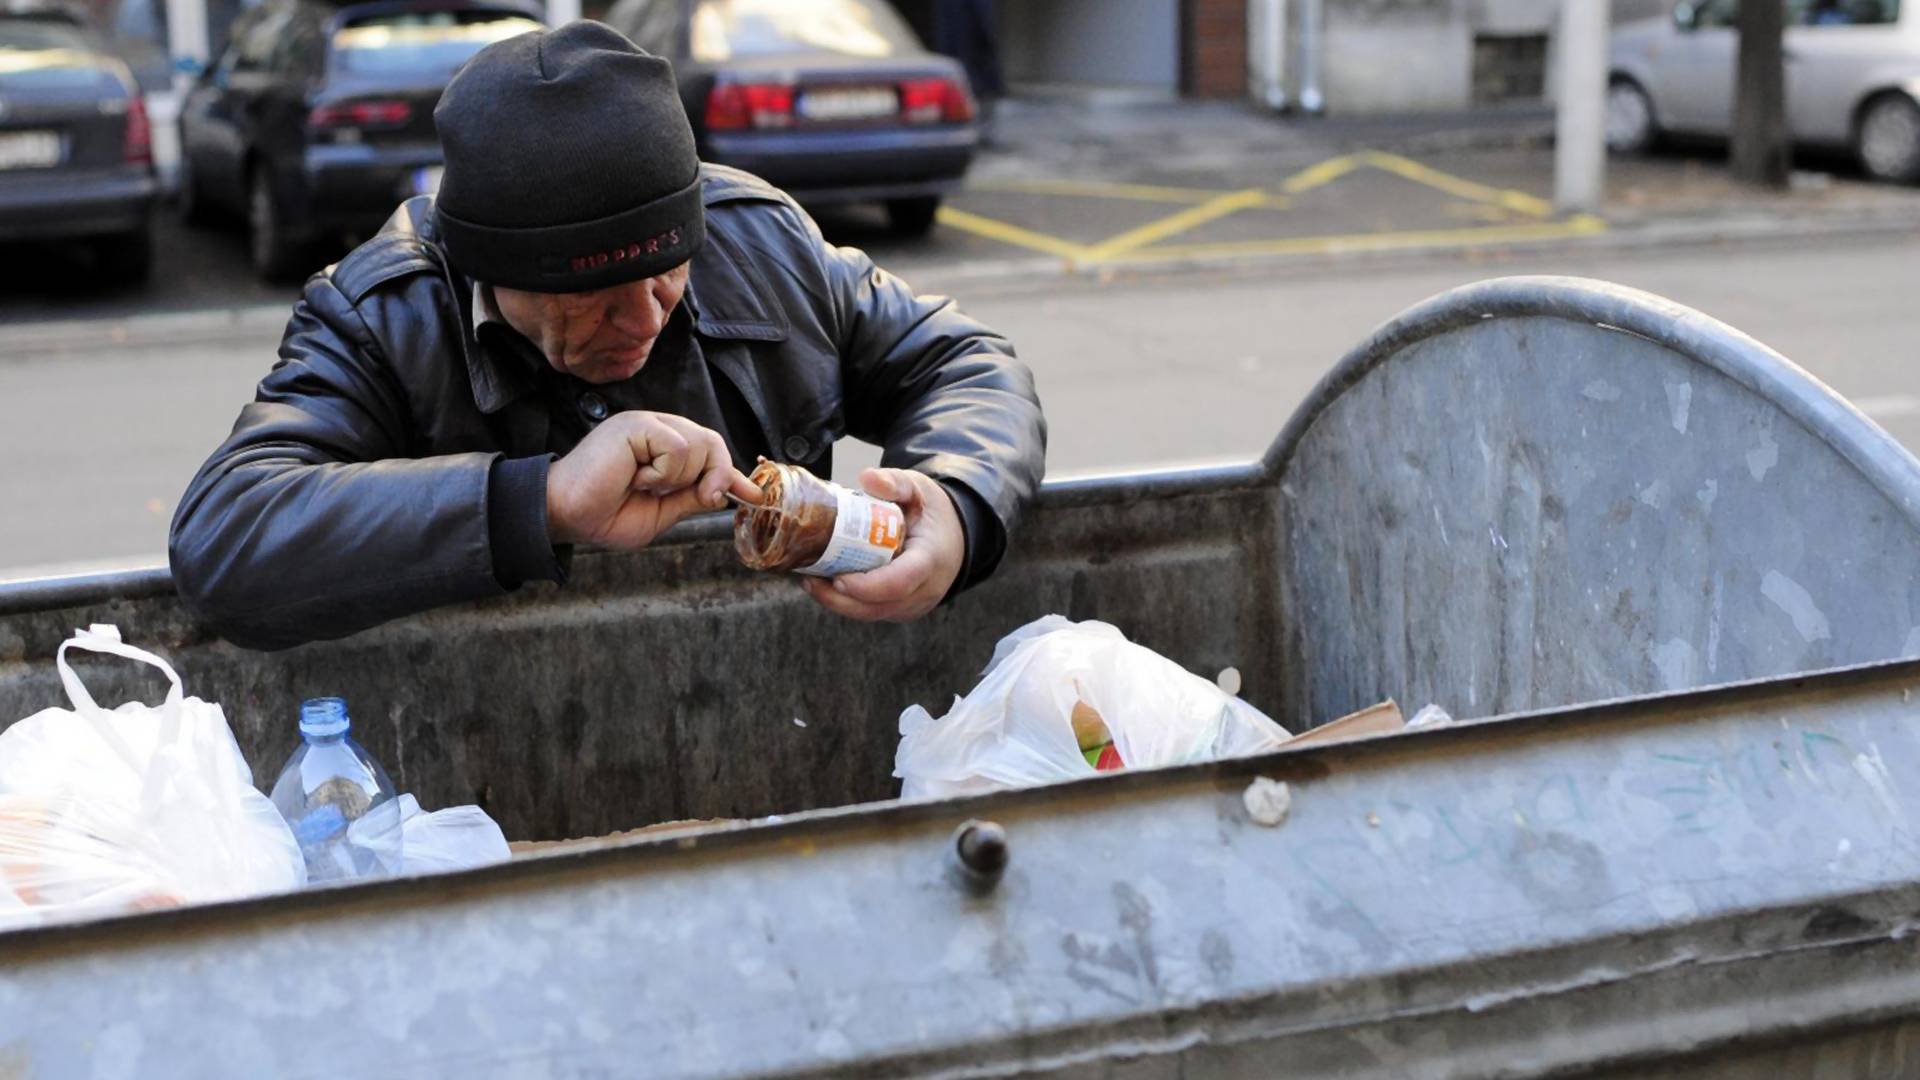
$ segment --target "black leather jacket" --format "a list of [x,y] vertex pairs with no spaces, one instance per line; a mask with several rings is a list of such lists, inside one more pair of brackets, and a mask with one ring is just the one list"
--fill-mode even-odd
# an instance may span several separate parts
[[691,269],[689,289],[638,376],[597,387],[552,370],[527,340],[498,322],[475,326],[472,283],[450,268],[436,239],[431,198],[410,199],[377,236],[310,280],[289,321],[277,364],[184,495],[173,522],[169,550],[175,583],[188,607],[226,638],[251,648],[276,648],[343,635],[435,606],[498,594],[532,578],[563,579],[565,556],[545,543],[545,470],[551,454],[565,454],[604,416],[634,408],[685,415],[722,433],[743,470],[760,454],[829,472],[831,443],[847,434],[884,447],[883,464],[930,473],[953,493],[969,537],[961,588],[990,574],[1043,472],[1045,427],[1031,377],[1007,341],[940,298],[920,298],[858,250],[832,246],[788,197],[744,172],[704,167],[707,238]]

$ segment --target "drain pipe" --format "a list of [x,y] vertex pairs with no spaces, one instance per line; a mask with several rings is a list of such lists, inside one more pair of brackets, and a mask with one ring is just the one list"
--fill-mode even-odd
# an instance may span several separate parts
[[1322,90],[1322,59],[1324,48],[1324,0],[1300,0],[1299,21],[1299,62],[1301,79],[1298,101],[1299,107],[1308,114],[1319,115],[1325,112],[1325,102]]
[[1288,105],[1286,78],[1286,44],[1287,0],[1247,0],[1248,42],[1248,97],[1271,111],[1284,111]]

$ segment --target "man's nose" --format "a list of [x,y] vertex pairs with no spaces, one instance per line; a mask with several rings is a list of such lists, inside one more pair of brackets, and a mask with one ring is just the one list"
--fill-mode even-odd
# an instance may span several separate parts
[[649,338],[657,336],[663,328],[666,315],[650,293],[642,293],[622,300],[614,312],[615,325],[622,332],[637,338]]

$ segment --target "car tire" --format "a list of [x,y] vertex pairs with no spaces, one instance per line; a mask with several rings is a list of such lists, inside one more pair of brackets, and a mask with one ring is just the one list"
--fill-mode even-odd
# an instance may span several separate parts
[[104,237],[94,243],[95,262],[101,278],[109,284],[128,286],[143,283],[150,277],[153,250],[151,229],[144,227],[130,232]]
[[1605,129],[1608,148],[1613,153],[1627,155],[1644,153],[1655,145],[1659,135],[1651,98],[1639,84],[1630,79],[1619,78],[1612,81],[1608,87],[1605,104]]
[[925,236],[933,229],[942,200],[937,196],[889,200],[885,204],[891,230],[897,234],[912,237]]
[[1889,93],[1872,100],[1862,110],[1855,134],[1855,153],[1863,168],[1870,176],[1883,181],[1910,182],[1920,179],[1920,104],[1904,93]]
[[248,189],[247,220],[249,232],[249,253],[257,274],[265,282],[278,284],[288,282],[307,269],[306,245],[296,240],[288,231],[283,212],[283,204],[272,183],[270,170],[264,166],[255,168],[250,175]]
[[213,223],[215,216],[191,169],[188,157],[182,152],[177,167],[174,200],[175,209],[181,221],[189,226],[205,226]]

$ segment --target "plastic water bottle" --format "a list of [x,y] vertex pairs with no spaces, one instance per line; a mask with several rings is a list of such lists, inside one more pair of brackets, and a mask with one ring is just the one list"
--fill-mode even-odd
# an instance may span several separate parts
[[394,784],[384,768],[349,734],[351,723],[343,698],[317,698],[303,702],[299,724],[302,742],[285,765],[272,790],[271,799],[287,821],[305,857],[310,883],[397,873],[400,865],[400,808]]

